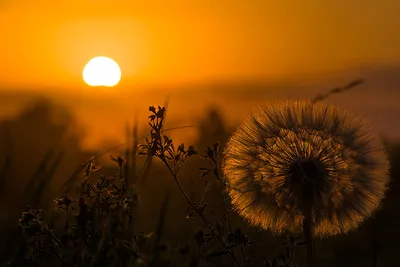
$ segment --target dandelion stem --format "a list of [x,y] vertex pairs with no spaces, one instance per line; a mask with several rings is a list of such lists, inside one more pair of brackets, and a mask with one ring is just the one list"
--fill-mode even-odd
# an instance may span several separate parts
[[304,205],[304,209],[303,210],[304,214],[303,227],[303,231],[305,239],[306,245],[308,266],[311,267],[315,267],[314,253],[313,238],[313,232],[312,228],[313,228],[312,216],[312,212],[311,205]]
[[300,177],[303,182],[301,196],[301,209],[304,217],[303,222],[303,232],[306,244],[308,267],[315,267],[313,236],[313,221],[312,210],[314,199],[314,194],[316,187],[315,182],[319,180],[320,173],[315,169],[313,164],[307,164],[307,162],[302,164],[296,163],[299,168],[300,172],[295,175]]

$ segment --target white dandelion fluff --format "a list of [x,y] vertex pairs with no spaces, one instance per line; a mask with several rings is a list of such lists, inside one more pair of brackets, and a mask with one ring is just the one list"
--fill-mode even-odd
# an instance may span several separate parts
[[389,182],[389,165],[387,156],[378,138],[369,132],[369,126],[361,119],[331,105],[301,101],[282,103],[274,106],[261,108],[258,112],[246,120],[233,135],[226,145],[222,167],[233,206],[239,213],[252,224],[279,233],[283,231],[300,232],[304,230],[302,226],[307,213],[305,206],[309,205],[313,234],[321,236],[333,235],[346,232],[357,227],[362,221],[378,209],[383,198]]

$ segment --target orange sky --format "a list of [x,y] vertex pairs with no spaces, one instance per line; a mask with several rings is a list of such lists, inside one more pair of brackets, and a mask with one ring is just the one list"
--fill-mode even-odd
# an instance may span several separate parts
[[[333,98],[339,100],[341,105],[374,120],[385,134],[398,138],[400,127],[394,128],[398,117],[398,72],[389,73],[400,66],[400,20],[398,14],[400,4],[398,0],[365,1],[271,0],[204,0],[199,1],[71,0],[0,0],[0,117],[12,116],[33,98],[32,94],[39,92],[68,107],[87,130],[86,145],[92,147],[102,144],[104,139],[122,140],[125,123],[138,116],[145,122],[148,106],[163,104],[166,96],[171,98],[169,127],[191,124],[193,120],[204,115],[203,110],[210,104],[221,105],[228,121],[234,122],[247,115],[251,107],[278,97],[294,96],[311,97],[317,93],[362,77],[367,78],[367,91],[357,91]],[[83,66],[92,58],[101,55],[111,57],[119,63],[123,75],[120,83],[116,88],[104,90],[86,86],[82,79]],[[377,70],[388,65],[389,84],[383,79],[374,80],[374,71],[364,72],[364,66]]]
[[398,16],[400,0],[356,1],[331,0],[327,1],[307,0],[298,1],[240,0],[165,1],[101,0],[71,0],[65,1],[43,0],[2,0],[0,4],[0,87],[41,86],[83,86],[81,75],[83,66],[91,57],[102,55],[112,57],[120,64],[123,74],[121,84],[158,84],[214,80],[268,78],[280,77],[294,73],[306,73],[343,68],[365,63],[400,62],[400,20]]

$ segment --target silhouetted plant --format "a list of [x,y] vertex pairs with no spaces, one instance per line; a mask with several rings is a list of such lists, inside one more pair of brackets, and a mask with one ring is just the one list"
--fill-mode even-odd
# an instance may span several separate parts
[[[83,178],[76,193],[70,190],[53,201],[58,211],[56,218],[65,220],[61,222],[48,217],[51,212],[32,208],[22,214],[19,220],[19,249],[7,266],[144,266],[233,266],[296,267],[295,252],[299,246],[307,244],[309,266],[314,264],[313,235],[326,236],[345,232],[354,228],[379,207],[388,183],[388,167],[387,158],[376,138],[368,135],[363,123],[350,115],[335,108],[315,103],[334,93],[345,91],[360,83],[356,81],[347,86],[316,98],[310,103],[306,102],[286,103],[277,108],[273,107],[264,109],[246,121],[234,134],[221,154],[219,143],[215,142],[205,148],[202,158],[209,166],[199,168],[201,181],[204,185],[201,200],[197,203],[181,182],[181,173],[189,159],[199,154],[194,146],[177,145],[164,131],[166,108],[151,106],[149,119],[150,133],[145,139],[145,144],[138,145],[137,129],[131,133],[127,130],[127,136],[133,135],[134,139],[119,146],[134,144],[121,156],[109,156],[119,169],[115,175],[99,174],[100,167],[95,164],[96,159],[113,149],[94,157],[81,167],[62,187],[71,187],[78,174],[83,171]],[[138,184],[153,158],[160,161],[165,166],[187,203],[188,209],[186,218],[201,226],[187,243],[174,247],[164,240],[166,219],[170,200],[169,191],[165,196],[154,233],[136,231],[132,223],[139,218],[134,216],[134,209],[139,203]],[[254,240],[241,228],[235,225],[231,205],[252,224],[267,228],[280,235],[284,241],[274,257],[264,260],[263,265],[254,260],[263,256],[254,254],[253,248],[263,242]],[[213,182],[219,183],[224,207],[223,212],[214,213],[205,197]],[[138,168],[136,160],[138,155],[147,157],[142,167]],[[46,182],[38,178],[36,182],[39,191]],[[51,168],[42,168],[44,172],[51,174]],[[52,165],[57,166],[59,158]]]
[[227,180],[229,193],[236,210],[253,225],[257,225],[276,233],[280,233],[285,230],[293,233],[304,232],[308,253],[308,259],[310,267],[314,266],[314,256],[312,240],[313,235],[325,236],[343,233],[355,228],[378,208],[389,183],[389,168],[388,159],[379,140],[367,131],[367,126],[360,118],[356,118],[346,112],[329,105],[297,101],[293,103],[289,102],[262,109],[245,121],[233,135],[225,148],[223,166],[223,171]]
[[123,174],[123,166],[124,158],[111,156],[112,160],[116,162],[119,168],[119,172],[113,176],[100,175],[100,179],[93,183],[89,181],[90,174],[100,169],[92,162],[86,166],[83,179],[78,194],[75,198],[67,196],[55,199],[54,203],[57,209],[65,213],[65,222],[61,229],[52,229],[44,219],[40,210],[32,209],[23,213],[19,220],[19,224],[28,241],[31,249],[30,253],[22,256],[38,264],[47,262],[57,266],[142,266],[143,257],[140,251],[140,246],[144,239],[148,239],[149,235],[145,233],[133,233],[130,226],[132,218],[131,214],[132,210],[139,201],[136,193],[126,190]]
[[[222,187],[223,195],[225,206],[225,213],[221,221],[217,218],[214,223],[207,215],[207,203],[195,203],[189,196],[181,184],[179,178],[179,173],[188,159],[197,154],[197,151],[192,145],[187,148],[182,144],[175,148],[173,141],[169,136],[163,135],[162,130],[164,119],[165,109],[161,107],[156,108],[150,106],[149,111],[153,114],[149,116],[151,129],[150,134],[150,138],[146,138],[146,144],[140,146],[141,150],[140,155],[153,156],[159,158],[163,164],[167,167],[179,189],[189,205],[189,209],[186,218],[195,220],[197,216],[202,221],[203,225],[195,236],[199,253],[196,257],[191,259],[190,266],[197,266],[201,262],[213,262],[219,258],[224,256],[228,256],[236,266],[248,266],[251,259],[245,253],[247,247],[257,242],[252,240],[240,229],[233,230],[230,217],[230,203],[226,191],[225,180],[219,175],[219,146],[218,142],[206,148],[203,158],[209,162],[209,168],[200,168],[202,179],[209,173],[213,174]],[[217,249],[208,250],[204,247],[213,240],[217,240],[220,245]],[[205,193],[208,187],[207,181],[205,181]],[[294,265],[285,265],[289,267]]]

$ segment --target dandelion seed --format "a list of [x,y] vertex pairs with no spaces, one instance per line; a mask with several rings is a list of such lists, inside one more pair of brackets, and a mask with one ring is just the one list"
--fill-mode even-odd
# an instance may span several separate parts
[[285,103],[261,109],[253,116],[246,120],[242,126],[235,132],[227,144],[224,152],[223,169],[232,203],[238,213],[254,225],[279,233],[284,231],[301,232],[304,219],[304,204],[306,200],[312,200],[310,209],[313,233],[320,236],[333,235],[346,232],[357,227],[360,223],[378,209],[387,189],[389,181],[388,171],[389,167],[387,156],[378,138],[370,133],[367,125],[363,120],[330,105],[298,101]]

